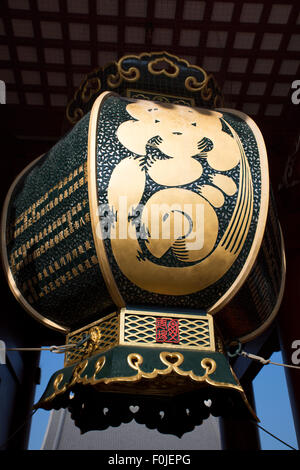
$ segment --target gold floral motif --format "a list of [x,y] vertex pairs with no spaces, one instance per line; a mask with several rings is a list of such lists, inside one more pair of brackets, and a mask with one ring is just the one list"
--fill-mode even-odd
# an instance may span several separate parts
[[91,342],[96,345],[98,344],[102,335],[99,327],[97,326],[95,326],[91,328],[89,332]]
[[89,357],[98,349],[100,340],[102,335],[99,327],[97,326],[93,326],[89,331],[89,338],[87,342],[86,351],[86,355]]

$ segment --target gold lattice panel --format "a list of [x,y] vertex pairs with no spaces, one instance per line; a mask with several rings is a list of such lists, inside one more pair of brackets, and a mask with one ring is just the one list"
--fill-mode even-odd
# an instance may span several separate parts
[[[76,349],[67,352],[65,356],[65,366],[75,363],[88,356],[91,352],[94,354],[100,351],[105,351],[118,344],[119,334],[119,315],[115,313],[106,317],[101,320],[89,325],[68,335],[67,340],[67,344],[80,344]],[[101,335],[95,346],[90,351],[89,346],[89,336],[90,332],[95,326],[100,330]]]
[[[147,345],[157,347],[161,347],[162,344],[166,344],[170,347],[182,347],[190,349],[206,349],[215,350],[214,342],[213,323],[212,318],[208,315],[192,315],[145,312],[136,312],[123,309],[121,313],[121,336],[121,341],[123,344],[140,345]],[[156,324],[157,318],[177,319],[179,327],[179,336],[180,340],[177,344],[165,343],[158,343],[156,339]]]

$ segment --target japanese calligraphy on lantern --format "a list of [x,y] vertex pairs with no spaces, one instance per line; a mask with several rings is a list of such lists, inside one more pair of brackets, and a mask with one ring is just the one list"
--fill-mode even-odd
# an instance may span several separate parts
[[177,319],[173,319],[162,317],[158,317],[156,320],[156,342],[162,343],[166,342],[171,343],[179,343],[179,322]]

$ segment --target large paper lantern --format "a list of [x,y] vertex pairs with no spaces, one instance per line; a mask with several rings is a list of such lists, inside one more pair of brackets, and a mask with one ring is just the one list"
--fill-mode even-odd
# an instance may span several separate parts
[[[3,213],[3,258],[9,285],[21,305],[39,321],[66,334],[67,351],[64,368],[53,375],[37,406],[47,409],[68,406],[76,423],[83,431],[116,425],[134,418],[150,427],[180,435],[202,421],[209,414],[254,415],[225,355],[225,347],[236,341],[245,342],[257,336],[271,323],[280,305],[285,275],[283,242],[269,186],[268,162],[263,138],[256,124],[245,113],[217,106],[220,94],[214,80],[201,69],[166,53],[154,53],[120,59],[115,71],[104,69],[86,80],[68,109],[68,113],[81,118],[70,132],[48,152],[33,162],[16,180],[9,191]],[[80,108],[80,100],[88,109]]]

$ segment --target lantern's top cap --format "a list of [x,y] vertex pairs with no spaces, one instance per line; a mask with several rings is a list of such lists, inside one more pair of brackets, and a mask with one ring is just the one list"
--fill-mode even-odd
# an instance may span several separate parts
[[222,94],[214,76],[198,66],[189,64],[188,61],[166,52],[151,52],[138,55],[125,55],[117,62],[110,63],[89,73],[84,79],[67,108],[67,118],[74,125],[85,114],[90,110],[96,98],[105,90],[114,91],[122,96],[194,106],[210,108],[223,106]]

